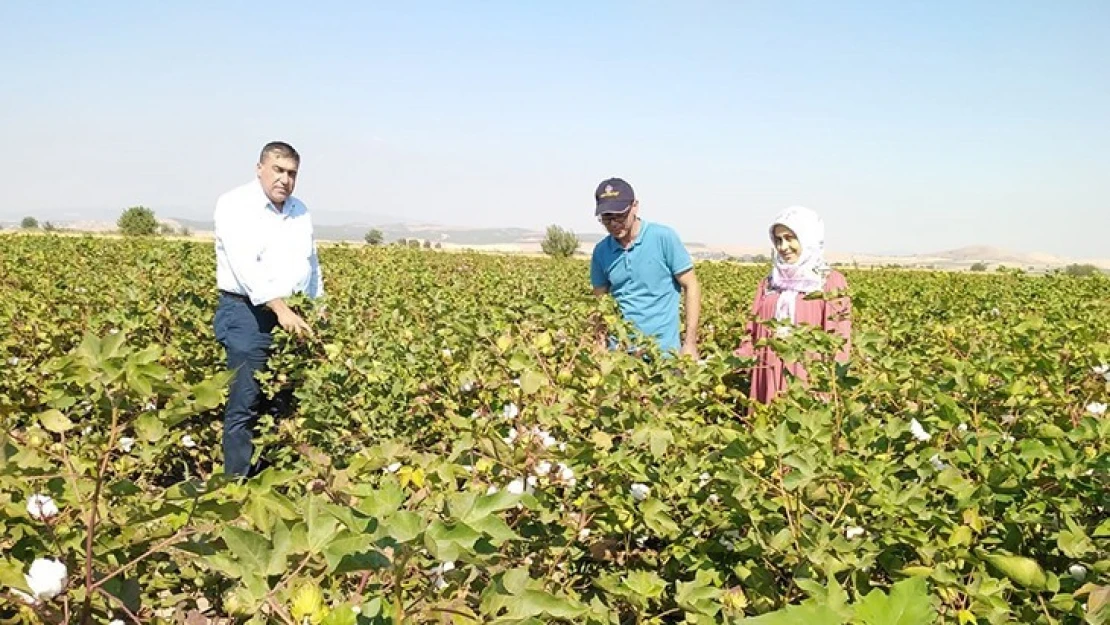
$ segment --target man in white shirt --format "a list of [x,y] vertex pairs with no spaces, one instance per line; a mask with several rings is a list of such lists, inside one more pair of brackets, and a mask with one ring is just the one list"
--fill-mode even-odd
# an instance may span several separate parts
[[303,293],[313,298],[323,297],[322,277],[314,240],[311,218],[305,205],[293,195],[301,157],[291,145],[281,142],[270,142],[262,149],[255,179],[218,197],[214,217],[219,302],[214,321],[215,338],[225,347],[228,367],[235,372],[231,382],[224,420],[223,443],[225,474],[248,478],[251,473],[253,427],[257,421],[261,390],[253,374],[266,366],[273,328],[279,325],[286,331],[299,336],[312,333],[311,327],[283,301],[294,293]]

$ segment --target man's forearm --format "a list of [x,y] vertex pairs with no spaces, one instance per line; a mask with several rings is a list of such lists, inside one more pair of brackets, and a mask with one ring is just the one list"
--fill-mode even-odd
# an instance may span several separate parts
[[269,308],[279,317],[280,317],[292,311],[284,301],[282,298],[275,298],[268,301],[265,305]]
[[695,281],[685,289],[685,302],[686,318],[684,342],[691,345],[696,345],[698,337],[698,331],[700,320],[700,285]]

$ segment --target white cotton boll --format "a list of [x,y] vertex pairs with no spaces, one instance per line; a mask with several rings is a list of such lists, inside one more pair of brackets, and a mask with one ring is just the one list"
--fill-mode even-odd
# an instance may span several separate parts
[[525,493],[525,481],[520,478],[516,478],[508,485],[506,489],[510,494],[519,495]]
[[711,476],[707,473],[703,473],[699,477],[699,485],[703,487],[708,484],[711,480]]
[[915,418],[911,420],[910,429],[912,435],[916,440],[924,442],[930,440],[931,436]]
[[630,493],[634,500],[638,502],[642,501],[648,497],[650,493],[650,489],[647,485],[640,483],[634,483],[630,488]]
[[144,410],[149,412],[150,411],[154,411],[158,408],[155,402],[152,401],[147,403],[144,406]]
[[475,386],[472,381],[468,381],[461,385],[460,390],[464,393],[468,393],[473,391]]
[[112,335],[116,335],[119,333],[119,329],[115,328],[111,328],[108,332]]
[[448,348],[444,348],[442,351],[443,356],[449,358],[452,356],[452,351]]
[[515,403],[509,403],[503,407],[503,417],[507,419],[512,419],[516,418],[519,414],[519,409]]
[[1091,402],[1086,408],[1088,412],[1094,415],[1099,416],[1104,415],[1107,410],[1107,404],[1105,403]]
[[558,450],[562,452],[566,452],[567,446],[565,442],[560,442],[557,446]]
[[502,439],[508,446],[513,446],[519,435],[516,429],[512,429],[507,436]]
[[1006,434],[1002,436],[1003,440],[1011,443],[1016,442],[1016,438],[1010,434]]
[[968,427],[966,424],[962,423],[957,428],[959,432],[963,433],[968,431]]
[[455,569],[455,563],[452,561],[445,561],[432,568],[431,572],[432,574],[441,576]]
[[491,495],[495,494],[499,492],[499,488],[495,485],[491,485],[487,488],[486,495]]
[[82,432],[84,436],[88,436],[92,433],[94,429],[92,425],[89,425],[84,428]]
[[592,531],[588,528],[584,528],[580,530],[577,535],[578,540],[584,542],[590,535]]
[[125,625],[124,621],[120,619],[115,619],[111,621],[110,620],[109,625]]
[[1069,567],[1068,572],[1069,574],[1076,582],[1083,582],[1087,575],[1087,569],[1083,566],[1079,564],[1074,564]]
[[121,437],[118,442],[120,449],[125,453],[130,453],[135,443],[135,439],[131,437]]
[[928,460],[934,469],[938,471],[943,471],[947,466],[940,458],[939,454],[935,454]]
[[559,480],[565,483],[569,487],[575,486],[577,481],[573,470],[568,466],[560,462],[557,467]]
[[535,465],[534,470],[535,475],[542,477],[547,476],[550,472],[552,468],[552,464],[548,461],[545,460],[540,462]]
[[20,361],[21,360],[17,357],[12,356],[8,361],[9,365],[14,366],[18,365]]
[[852,540],[861,536],[865,533],[864,529],[860,527],[850,527],[845,530],[845,535],[847,539]]
[[710,503],[715,505],[720,502],[719,501],[719,496],[714,493],[709,495],[708,500]]
[[402,467],[402,463],[398,462],[394,462],[385,467],[384,471],[388,473],[396,473]]
[[181,441],[182,446],[186,448],[193,448],[196,446],[196,442],[194,440],[191,435],[185,434],[187,435],[182,436]]
[[1092,372],[1097,376],[1104,376],[1110,374],[1110,364],[1103,363],[1099,365],[1092,368]]
[[65,563],[52,559],[42,558],[35,560],[25,578],[27,585],[31,590],[34,598],[40,601],[49,601],[61,594],[66,585],[68,573]]
[[35,494],[28,499],[27,508],[28,513],[33,519],[41,521],[46,521],[53,518],[59,514],[59,509],[53,499],[47,495]]
[[774,333],[776,338],[783,339],[788,338],[793,334],[793,329],[789,326],[780,326],[776,328]]

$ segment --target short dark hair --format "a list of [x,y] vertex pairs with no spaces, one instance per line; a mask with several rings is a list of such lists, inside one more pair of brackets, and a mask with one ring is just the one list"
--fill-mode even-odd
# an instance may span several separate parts
[[299,166],[300,162],[300,155],[290,144],[280,141],[273,141],[268,143],[262,148],[259,159],[259,163],[265,161],[267,154],[273,155],[277,157],[288,158],[292,158]]

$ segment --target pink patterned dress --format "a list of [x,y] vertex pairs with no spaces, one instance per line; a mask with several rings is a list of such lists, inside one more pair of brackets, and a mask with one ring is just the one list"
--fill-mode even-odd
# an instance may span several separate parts
[[[756,320],[750,323],[745,339],[736,353],[741,357],[755,357],[757,362],[751,373],[750,399],[767,404],[786,387],[788,372],[804,383],[807,376],[804,366],[798,362],[784,363],[778,355],[768,346],[755,347],[755,343],[772,336],[774,330],[757,321],[773,320],[779,293],[768,289],[768,279],[764,279],[759,285],[752,307]],[[842,348],[834,357],[838,362],[848,361],[851,344],[850,299],[846,296],[830,300],[806,300],[805,295],[797,294],[795,317],[796,323],[814,325],[843,336],[846,340]],[[827,275],[824,292],[847,290],[847,282],[842,274],[834,270]]]

